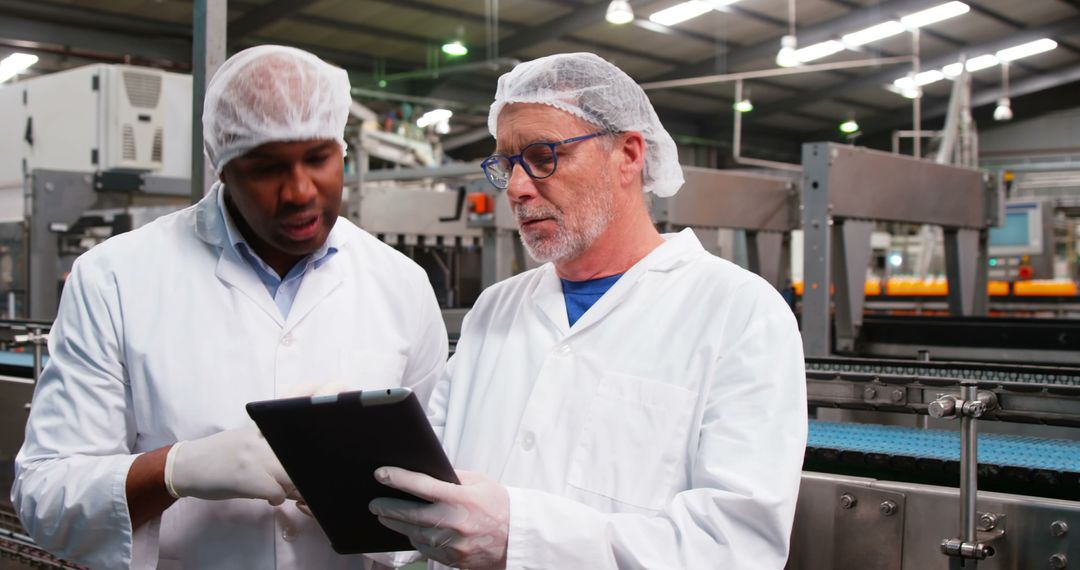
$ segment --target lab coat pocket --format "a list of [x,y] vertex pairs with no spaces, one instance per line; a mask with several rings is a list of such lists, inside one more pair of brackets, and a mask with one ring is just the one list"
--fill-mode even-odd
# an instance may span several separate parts
[[606,373],[599,381],[571,459],[568,477],[568,484],[583,491],[598,494],[618,502],[650,510],[662,510],[671,495],[676,475],[685,465],[687,440],[696,394],[685,388],[661,382],[619,373]]
[[353,350],[343,349],[344,354],[340,360],[342,368],[339,377],[348,381],[349,385],[358,387],[362,389],[376,389],[400,386],[406,366],[407,360],[404,355],[392,352],[371,350]]

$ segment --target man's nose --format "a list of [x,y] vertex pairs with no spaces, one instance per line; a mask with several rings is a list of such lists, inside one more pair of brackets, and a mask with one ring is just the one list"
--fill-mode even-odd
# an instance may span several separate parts
[[317,187],[311,175],[302,162],[298,161],[291,166],[284,182],[280,197],[283,202],[298,204],[306,204],[312,201],[317,194]]
[[515,164],[510,173],[506,193],[511,204],[524,202],[536,197],[537,193],[536,182],[525,171],[525,167],[519,164]]

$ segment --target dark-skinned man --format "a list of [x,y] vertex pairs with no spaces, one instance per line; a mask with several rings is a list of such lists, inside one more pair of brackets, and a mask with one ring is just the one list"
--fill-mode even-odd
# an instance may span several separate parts
[[25,444],[18,457],[13,499],[24,525],[37,542],[57,555],[96,568],[363,568],[373,563],[364,557],[336,555],[315,521],[297,509],[295,489],[243,408],[246,402],[315,391],[318,384],[360,389],[407,386],[425,402],[444,365],[448,341],[435,298],[422,268],[338,215],[341,204],[345,124],[351,101],[347,73],[300,49],[262,46],[242,51],[225,62],[208,85],[203,121],[205,149],[220,179],[199,204],[107,241],[78,258],[65,288],[49,346],[50,358],[35,393]]

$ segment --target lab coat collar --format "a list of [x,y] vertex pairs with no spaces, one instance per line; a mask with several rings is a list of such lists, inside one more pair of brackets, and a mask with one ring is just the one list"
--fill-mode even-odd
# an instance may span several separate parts
[[[214,273],[219,279],[240,291],[259,307],[279,326],[287,330],[292,329],[344,280],[341,260],[337,263],[329,262],[312,269],[305,275],[286,321],[254,270],[242,258],[235,247],[229,247],[226,223],[217,201],[223,185],[217,181],[196,207],[196,234],[204,241],[218,248],[220,257]],[[347,241],[346,231],[342,224],[348,223],[339,217],[327,240],[328,246],[337,248],[339,252]]]
[[548,263],[537,269],[541,272],[539,281],[531,296],[533,302],[559,332],[562,337],[568,337],[590,327],[616,308],[639,281],[651,272],[668,272],[687,264],[706,252],[697,237],[689,227],[678,233],[662,235],[665,241],[633,266],[591,307],[580,317],[573,327],[569,325],[561,282],[552,263]]

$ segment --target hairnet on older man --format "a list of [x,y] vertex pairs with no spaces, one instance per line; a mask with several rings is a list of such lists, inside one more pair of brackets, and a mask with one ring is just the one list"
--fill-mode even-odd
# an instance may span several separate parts
[[211,164],[218,176],[229,161],[261,145],[272,142],[330,139],[338,141],[344,154],[345,150],[344,131],[351,103],[350,83],[347,73],[342,69],[329,64],[310,53],[286,46],[262,45],[243,50],[227,60],[213,76],[207,87],[203,112],[204,146]]
[[684,181],[674,141],[662,125],[646,94],[637,83],[619,68],[594,54],[582,52],[548,56],[520,64],[499,78],[495,99],[489,110],[488,125],[491,135],[496,136],[499,115],[506,105],[520,103],[550,105],[606,130],[615,132],[636,131],[641,133],[646,145],[643,190],[664,198],[676,193]]

